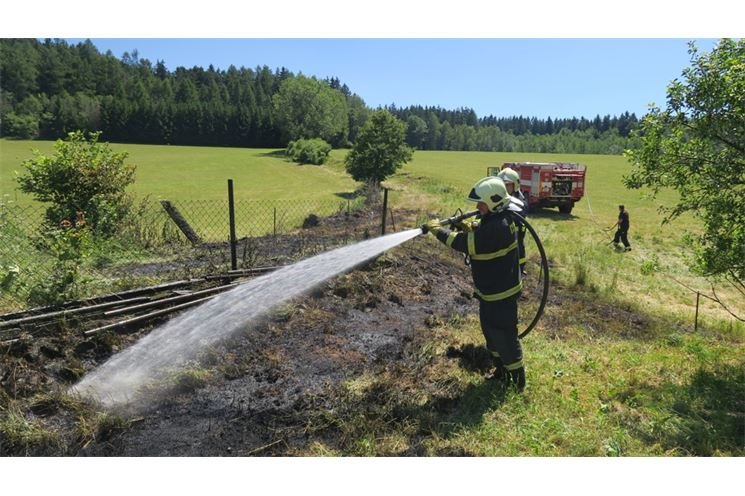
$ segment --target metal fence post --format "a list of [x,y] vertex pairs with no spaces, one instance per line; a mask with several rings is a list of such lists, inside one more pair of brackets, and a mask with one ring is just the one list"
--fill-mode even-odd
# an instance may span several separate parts
[[276,238],[277,232],[277,211],[276,207],[274,207],[273,212],[273,233]]
[[233,180],[228,178],[228,193],[229,215],[230,242],[231,264],[231,270],[237,270],[237,256],[236,251],[237,245],[235,229],[234,193],[233,186]]
[[694,327],[694,332],[697,332],[698,326],[699,303],[700,299],[700,293],[698,292],[695,294],[697,295],[696,300],[695,320]]
[[386,217],[387,209],[388,193],[388,189],[384,188],[383,210],[382,211],[382,222],[381,235],[385,235],[386,227]]

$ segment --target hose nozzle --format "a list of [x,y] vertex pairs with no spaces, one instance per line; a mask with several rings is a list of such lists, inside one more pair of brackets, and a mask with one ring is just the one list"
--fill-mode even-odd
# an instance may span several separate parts
[[[480,213],[477,209],[473,211],[464,213],[447,218],[439,221],[439,226],[443,227],[447,226],[451,226],[456,224],[468,218],[476,216]],[[431,228],[429,224],[423,224],[421,227],[423,233],[427,233]]]
[[479,210],[476,210],[468,212],[462,214],[450,217],[441,221],[440,220],[440,225],[444,227],[444,226],[453,225],[458,223],[468,218],[476,216],[480,213]]

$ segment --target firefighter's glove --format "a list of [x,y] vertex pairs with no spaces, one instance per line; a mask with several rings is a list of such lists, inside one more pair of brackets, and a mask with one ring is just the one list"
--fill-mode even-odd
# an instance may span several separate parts
[[467,219],[463,221],[453,224],[453,226],[456,230],[464,232],[472,232],[473,230],[473,225],[472,221]]
[[426,223],[421,226],[423,233],[430,233],[435,234],[440,227],[441,227],[439,219],[435,219]]

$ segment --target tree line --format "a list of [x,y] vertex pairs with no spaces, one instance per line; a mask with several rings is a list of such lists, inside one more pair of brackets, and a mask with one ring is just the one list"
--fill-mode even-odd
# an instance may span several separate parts
[[628,137],[631,131],[637,124],[639,120],[634,113],[625,112],[618,116],[606,115],[602,117],[598,114],[592,120],[584,117],[560,118],[542,118],[524,116],[496,117],[492,115],[486,117],[478,118],[474,110],[469,108],[462,108],[454,110],[449,110],[436,106],[412,106],[400,108],[394,104],[384,107],[389,111],[402,120],[407,121],[411,115],[426,121],[432,118],[431,113],[440,123],[448,121],[452,126],[459,125],[466,125],[474,127],[497,127],[504,131],[510,131],[517,135],[530,133],[538,135],[559,133],[562,129],[586,131],[590,130],[600,133],[615,129],[622,137]]
[[[0,135],[28,139],[58,139],[75,130],[100,131],[107,141],[129,143],[284,148],[293,139],[321,137],[337,148],[352,146],[373,110],[335,76],[321,80],[294,73],[283,67],[273,70],[264,65],[251,68],[230,66],[227,70],[197,67],[168,70],[163,61],[152,62],[140,57],[136,49],[118,59],[109,51],[101,54],[90,40],[72,45],[63,40],[1,39],[0,47]],[[438,107],[412,106],[400,109],[392,105],[383,107],[405,124],[407,144],[417,149],[589,153],[621,153],[628,144],[630,131],[637,123],[636,115],[627,113],[611,117],[558,119],[517,116],[507,117],[478,117],[472,108],[449,110]],[[307,105],[307,95],[319,95],[313,105]]]

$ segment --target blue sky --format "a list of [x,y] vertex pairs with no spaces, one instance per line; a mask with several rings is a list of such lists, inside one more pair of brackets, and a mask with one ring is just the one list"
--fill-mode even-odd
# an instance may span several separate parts
[[[478,115],[556,117],[617,115],[627,110],[643,116],[651,102],[664,107],[666,86],[690,63],[687,44],[690,38],[660,39],[369,39],[256,39],[178,38],[164,39],[142,38],[90,38],[101,52],[111,51],[117,57],[137,49],[141,58],[164,61],[170,71],[177,67],[208,66],[225,69],[232,65],[252,68],[264,64],[273,69],[283,66],[293,72],[321,78],[337,77],[373,107],[394,103],[398,106],[419,105],[454,109],[460,107],[473,108]],[[715,39],[697,39],[696,43],[700,50],[708,51],[715,45]],[[69,43],[77,43],[83,39],[68,38]]]

